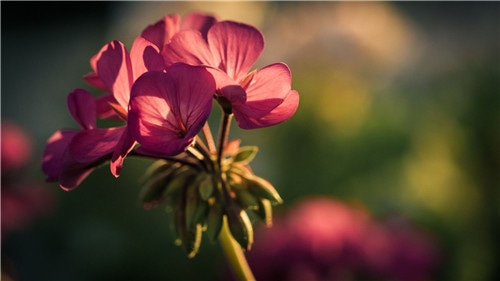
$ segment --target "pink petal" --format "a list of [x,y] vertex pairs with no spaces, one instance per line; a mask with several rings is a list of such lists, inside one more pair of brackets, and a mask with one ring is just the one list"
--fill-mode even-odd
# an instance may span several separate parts
[[75,135],[69,145],[68,149],[71,156],[77,163],[91,163],[100,159],[100,158],[107,157],[111,158],[111,155],[115,150],[120,139],[126,129],[126,125],[121,127],[109,128],[106,129],[100,128],[89,130],[84,130]]
[[113,41],[103,47],[99,53],[96,65],[97,65],[97,73],[107,87],[107,89],[111,91],[118,102],[124,109],[128,109],[128,103],[130,95],[130,90],[133,80],[133,76],[130,57],[123,43],[117,41]]
[[298,106],[299,98],[297,91],[291,90],[291,74],[288,66],[282,63],[277,63],[268,66],[256,72],[251,81],[246,89],[247,99],[244,104],[236,103],[233,105],[235,118],[241,128],[247,129],[263,127],[274,125],[282,122],[290,118],[295,112]]
[[232,79],[224,72],[222,70],[209,67],[207,67],[207,71],[211,73],[216,82],[217,94],[224,96],[229,102],[234,103],[244,103],[246,100],[246,92],[237,82]]
[[206,40],[207,34],[210,27],[217,22],[216,16],[195,12],[193,12],[184,17],[183,21],[182,21],[180,30],[192,29],[197,30],[201,32],[203,38]]
[[125,158],[133,148],[135,144],[135,140],[130,137],[128,130],[124,130],[122,135],[112,156],[110,165],[111,173],[117,178],[120,174],[121,170]]
[[263,51],[264,45],[264,38],[260,31],[254,27],[245,24],[229,21],[215,23],[210,29],[207,38],[210,49],[214,57],[213,61],[210,65],[218,68],[226,72],[232,79],[237,81],[243,78],[247,73]]
[[108,93],[95,99],[97,114],[100,118],[106,119],[113,118],[117,120],[123,120],[118,117],[118,116],[116,112],[110,105],[111,104],[118,104],[118,103],[112,94]]
[[84,179],[88,177],[95,169],[98,163],[89,164],[85,164],[74,162],[67,160],[63,166],[59,180],[59,185],[64,191],[69,191],[74,189],[82,183]]
[[159,21],[154,24],[150,25],[141,33],[141,37],[145,38],[147,40],[157,46],[158,50],[162,50],[164,45],[168,43],[174,34],[179,31],[180,27],[180,15],[174,14],[165,17]]
[[213,66],[213,56],[210,51],[206,41],[203,38],[200,32],[195,30],[187,30],[178,32],[175,36],[173,36],[169,44],[165,45],[161,53],[164,59],[165,64],[167,67],[177,62],[181,62],[193,65],[208,65]]
[[276,125],[285,121],[292,117],[295,113],[298,107],[299,101],[299,97],[298,92],[294,90],[290,90],[286,97],[284,98],[282,103],[271,111],[266,115],[260,118],[253,118],[246,115],[244,116],[240,115],[240,113],[235,112],[235,118],[237,122],[239,127],[243,129],[248,129],[261,128]]
[[96,106],[94,98],[89,92],[83,89],[76,89],[67,96],[67,105],[70,113],[75,121],[84,129],[92,129],[96,127]]
[[176,93],[167,98],[171,101],[172,112],[179,117],[185,128],[189,131],[187,135],[192,136],[196,135],[207,119],[212,107],[212,99],[215,92],[215,81],[208,71],[203,67],[197,67],[191,66],[181,63],[170,66],[168,73],[175,81],[176,89]]
[[126,131],[126,126],[116,128],[84,130],[77,133],[70,141],[64,153],[58,179],[61,188],[68,191],[73,189],[79,185],[94,169],[106,161],[110,159],[113,152],[116,148],[121,136]]
[[59,130],[54,133],[48,140],[45,147],[43,152],[42,163],[42,170],[47,176],[46,181],[51,182],[58,181],[61,169],[64,154],[68,146],[72,139],[79,131],[73,130]]
[[134,41],[131,50],[130,54],[131,62],[133,69],[133,79],[136,80],[139,76],[148,71],[163,71],[165,67],[163,61],[163,59],[160,53],[159,48],[152,43],[142,37],[137,37]]
[[202,67],[191,66],[184,64],[175,64],[169,68],[168,73],[154,72],[147,72],[135,82],[132,90],[128,120],[129,131],[132,137],[139,142],[144,149],[167,155],[174,155],[183,151],[191,142],[208,118],[212,104],[212,97],[215,90],[215,83],[211,75]]
[[85,75],[83,78],[86,82],[95,87],[102,90],[106,90],[107,88],[107,86],[105,84],[97,74],[98,73],[93,72]]

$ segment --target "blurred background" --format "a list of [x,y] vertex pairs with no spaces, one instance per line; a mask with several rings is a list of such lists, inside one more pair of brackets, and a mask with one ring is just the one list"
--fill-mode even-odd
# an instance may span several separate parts
[[[233,127],[230,137],[242,139],[242,145],[258,145],[259,153],[251,164],[256,174],[271,181],[284,199],[284,204],[275,208],[277,230],[298,231],[282,227],[278,219],[311,213],[312,218],[300,218],[308,222],[314,221],[314,212],[295,211],[301,203],[320,197],[343,206],[338,221],[335,207],[329,218],[339,229],[348,227],[359,215],[341,215],[347,212],[362,210],[364,220],[384,228],[388,219],[396,217],[410,225],[412,234],[426,243],[409,242],[392,246],[411,254],[411,248],[424,249],[425,275],[392,275],[352,272],[335,278],[342,280],[499,280],[500,238],[499,226],[500,118],[500,2],[155,2],[19,2],[1,1],[2,222],[2,271],[19,280],[217,280],[227,279],[224,258],[219,245],[204,238],[198,255],[192,259],[187,258],[183,249],[175,245],[169,226],[170,217],[160,208],[145,211],[138,202],[139,178],[151,162],[143,159],[127,158],[120,178],[115,179],[105,167],[97,169],[75,190],[66,193],[55,183],[45,183],[40,164],[46,140],[59,128],[77,128],[66,107],[66,95],[75,88],[89,88],[81,77],[91,71],[89,60],[105,44],[115,39],[123,42],[128,48],[145,27],[172,13],[185,14],[193,10],[213,13],[222,20],[233,20],[255,25],[265,35],[266,47],[254,68],[281,61],[288,64],[292,72],[292,87],[299,92],[301,100],[296,114],[285,123],[269,128],[246,131]],[[252,255],[263,251],[259,237],[270,237],[258,232]],[[273,266],[272,262],[263,265],[256,262],[253,266],[259,271]],[[7,129],[15,127],[14,141],[7,141]],[[298,229],[315,229],[307,223],[298,223]],[[382,259],[389,252],[380,250],[373,254]],[[330,267],[342,268],[342,259],[337,259]],[[304,239],[314,239],[318,232],[312,230]],[[355,237],[372,237],[372,232],[364,229],[364,235]],[[417,268],[423,263],[413,264],[410,257],[408,267]],[[275,241],[282,241],[288,235],[285,231]],[[302,243],[297,239],[291,245]]]

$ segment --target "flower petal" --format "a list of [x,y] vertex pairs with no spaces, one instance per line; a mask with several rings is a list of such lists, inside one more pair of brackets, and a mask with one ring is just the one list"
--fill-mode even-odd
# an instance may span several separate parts
[[215,83],[211,75],[202,67],[191,66],[182,63],[172,65],[167,73],[155,72],[148,72],[141,76],[134,84],[132,89],[128,122],[129,131],[132,137],[139,142],[144,149],[167,155],[174,155],[183,151],[191,142],[208,118],[212,104],[212,97],[215,90]]
[[52,135],[48,139],[45,147],[43,152],[42,163],[42,170],[47,176],[46,181],[51,182],[58,181],[61,169],[64,154],[68,146],[72,139],[79,131],[73,130],[58,130]]
[[90,130],[84,130],[75,135],[70,143],[68,148],[71,156],[77,163],[91,163],[103,157],[107,157],[111,158],[111,155],[115,150],[120,139],[126,129],[126,125],[121,127],[109,128],[98,128]]
[[241,117],[240,113],[235,112],[235,118],[237,122],[239,127],[243,129],[248,129],[261,128],[276,125],[285,121],[292,117],[296,111],[298,107],[299,101],[299,97],[298,92],[294,90],[290,90],[284,98],[282,103],[276,107],[263,117],[257,118],[250,117],[246,115],[242,116]]
[[123,163],[125,158],[130,152],[133,148],[135,144],[135,140],[130,137],[128,130],[124,130],[123,134],[122,134],[115,150],[112,156],[110,166],[111,173],[116,177],[119,177]]
[[263,127],[274,125],[283,122],[292,116],[295,112],[298,106],[299,99],[297,91],[291,90],[291,74],[288,66],[282,63],[276,63],[265,67],[256,72],[251,81],[246,89],[247,97],[246,103],[241,104],[236,102],[233,106],[236,121],[241,128],[247,129]]
[[170,43],[164,46],[163,50],[161,51],[165,64],[167,67],[175,63],[180,62],[186,63],[192,65],[213,65],[213,56],[209,49],[207,42],[203,38],[201,32],[194,30],[186,30],[179,32],[173,36]]
[[139,76],[148,71],[163,71],[165,67],[162,57],[160,53],[160,49],[152,43],[142,37],[137,37],[134,41],[130,52],[131,64],[133,68],[133,79],[136,80]]
[[172,15],[166,16],[162,19],[151,25],[145,28],[141,34],[141,38],[142,37],[157,46],[158,50],[162,50],[163,46],[170,41],[171,37],[180,29],[180,22],[181,18],[179,14],[174,14]]
[[133,76],[130,57],[123,43],[116,41],[112,41],[102,48],[98,55],[96,65],[97,73],[107,87],[107,89],[111,91],[117,101],[124,109],[128,109],[128,103],[130,95],[130,90],[133,80]]
[[211,66],[217,67],[225,72],[234,80],[238,81],[244,77],[258,58],[262,52],[264,47],[264,39],[262,33],[256,28],[246,24],[229,21],[223,21],[213,25],[208,32],[207,38],[210,49],[214,57]]
[[186,136],[195,136],[207,120],[211,110],[212,104],[212,98],[215,93],[215,83],[214,79],[207,70],[203,67],[190,66],[182,63],[172,65],[167,72],[175,80],[176,90],[175,95],[170,96],[172,111],[176,116],[180,117],[181,122],[188,131]]
[[193,12],[184,17],[182,21],[180,30],[193,29],[197,30],[201,32],[203,38],[206,40],[207,35],[208,31],[212,25],[216,23],[217,21],[216,17],[212,15],[199,13],[197,12]]
[[87,91],[83,89],[76,89],[67,96],[67,105],[70,113],[75,121],[84,129],[92,129],[96,127],[96,106],[94,97]]

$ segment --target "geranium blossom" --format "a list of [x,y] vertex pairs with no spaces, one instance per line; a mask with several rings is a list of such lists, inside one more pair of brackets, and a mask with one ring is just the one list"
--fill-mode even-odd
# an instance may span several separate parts
[[196,135],[207,120],[212,106],[212,97],[215,90],[215,83],[212,76],[202,67],[190,66],[186,64],[179,63],[171,66],[167,73],[159,72],[149,72],[140,77],[133,85],[128,118],[129,132],[141,145],[142,149],[163,155],[175,155],[185,150],[192,142]]
[[126,126],[106,129],[96,127],[96,110],[94,98],[90,93],[82,89],[77,89],[68,95],[67,101],[69,110],[73,118],[80,126],[82,130],[72,129],[64,129],[56,131],[48,140],[43,154],[42,165],[42,169],[47,176],[47,181],[58,181],[61,187],[65,190],[71,190],[80,184],[97,166],[106,161],[110,160],[113,154],[121,150],[119,145],[126,130]]
[[208,31],[205,39],[201,33],[191,30],[181,31],[172,37],[171,42],[164,47],[162,53],[166,66],[179,61],[194,65],[205,65],[213,67],[212,73],[217,81],[217,94],[230,104],[230,108],[224,109],[230,113],[233,113],[238,124],[241,128],[248,129],[266,127],[280,123],[290,118],[295,112],[298,106],[299,99],[298,92],[291,89],[291,74],[287,65],[283,63],[276,63],[248,73],[264,49],[264,38],[259,30],[249,25],[230,21],[222,21],[214,24]]

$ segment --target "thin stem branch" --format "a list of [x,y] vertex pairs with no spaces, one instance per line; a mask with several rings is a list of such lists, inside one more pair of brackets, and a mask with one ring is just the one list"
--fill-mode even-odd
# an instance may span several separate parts
[[226,146],[230,128],[230,123],[232,115],[233,114],[229,114],[225,113],[223,115],[222,123],[220,129],[219,141],[218,145],[219,145],[218,153],[217,162],[219,166],[220,167],[222,160],[224,147]]
[[212,154],[216,154],[216,148],[213,136],[209,126],[208,121],[207,121],[204,126],[203,125],[202,132],[203,134],[207,145],[210,153]]
[[246,258],[240,245],[235,241],[230,232],[226,217],[223,217],[223,225],[221,231],[219,235],[219,239],[222,245],[223,250],[232,269],[238,280],[243,281],[249,281],[256,280],[247,262]]

